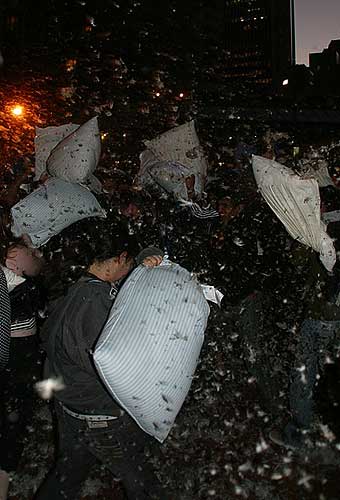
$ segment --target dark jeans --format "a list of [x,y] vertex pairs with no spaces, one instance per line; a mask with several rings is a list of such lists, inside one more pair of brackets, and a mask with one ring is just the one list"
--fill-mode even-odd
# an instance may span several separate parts
[[[154,498],[158,500],[165,500],[167,497],[163,490],[145,456],[145,447],[151,438],[143,432],[127,414],[111,421],[89,424],[85,421],[73,417],[67,414],[58,402],[55,405],[58,422],[59,440],[59,447],[56,465],[45,482],[37,493],[36,500],[55,500],[64,499],[75,500],[79,498],[79,494],[82,484],[87,478],[93,466],[99,461],[112,473],[114,477],[121,480],[128,499],[143,500]],[[98,427],[89,427],[97,424]]]
[[26,437],[30,434],[27,431],[27,426],[31,424],[35,405],[37,404],[38,398],[34,390],[34,384],[39,379],[41,370],[41,354],[39,350],[37,335],[20,338],[11,338],[10,347],[10,357],[6,370],[1,373],[0,384],[0,467],[7,471],[12,471],[17,469],[23,450]]
[[340,321],[305,320],[302,325],[300,332],[295,365],[291,375],[290,396],[290,402],[291,410],[294,420],[302,427],[309,427],[313,419],[314,411],[313,391],[317,378],[318,373],[323,367],[327,356],[331,357],[336,349],[336,343],[339,343]]
[[286,437],[286,441],[292,444],[300,440],[299,430],[308,430],[314,418],[314,407],[313,390],[319,373],[322,369],[328,356],[334,360],[339,351],[340,341],[340,321],[330,321],[312,320],[308,319],[303,322],[300,330],[295,363],[294,367],[291,374],[291,381],[289,394],[290,408],[293,419],[286,427],[284,432]]

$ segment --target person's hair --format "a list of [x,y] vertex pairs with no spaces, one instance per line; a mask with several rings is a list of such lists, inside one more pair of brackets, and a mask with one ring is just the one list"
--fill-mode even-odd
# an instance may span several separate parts
[[130,203],[133,203],[139,207],[143,205],[143,199],[142,195],[138,192],[133,191],[129,191],[123,192],[119,194],[119,203],[121,208],[127,208]]
[[6,207],[0,205],[0,264],[5,265],[7,254],[10,247],[14,245],[19,243],[23,244],[22,239],[14,237],[11,231],[11,224],[12,220],[10,210]]
[[51,292],[53,298],[64,293],[67,287],[79,279],[94,262],[101,262],[119,256],[122,252],[126,251],[129,257],[135,257],[138,252],[138,247],[133,237],[118,223],[106,219],[94,218],[90,217],[73,224],[51,239],[43,248],[44,256],[47,264],[45,273],[46,277],[46,286]]

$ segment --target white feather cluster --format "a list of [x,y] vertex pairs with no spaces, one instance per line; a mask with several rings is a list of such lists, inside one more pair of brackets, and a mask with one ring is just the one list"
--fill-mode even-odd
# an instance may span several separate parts
[[35,388],[41,398],[46,400],[50,399],[53,395],[53,393],[62,390],[65,386],[62,380],[63,379],[59,377],[57,378],[53,378],[53,377],[38,382],[35,384]]

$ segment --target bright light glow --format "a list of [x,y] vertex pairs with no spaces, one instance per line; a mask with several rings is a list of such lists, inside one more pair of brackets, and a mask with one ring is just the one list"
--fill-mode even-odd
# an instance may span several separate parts
[[75,67],[77,64],[77,60],[75,59],[68,59],[65,64],[66,68],[66,71],[69,72],[73,71]]
[[284,86],[288,85],[289,81],[290,80],[286,79],[284,81],[283,79],[282,85]]
[[179,95],[180,98],[183,98],[184,97],[184,93],[182,91]]
[[11,113],[15,116],[20,117],[18,116],[22,116],[24,110],[23,106],[19,105],[15,105],[11,110]]
[[160,92],[156,92],[155,96],[156,94],[156,97],[160,97],[161,93],[160,95]]

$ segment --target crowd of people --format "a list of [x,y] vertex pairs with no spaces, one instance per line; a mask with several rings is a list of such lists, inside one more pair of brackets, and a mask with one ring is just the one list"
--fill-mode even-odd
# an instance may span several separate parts
[[[273,340],[266,332],[265,321],[280,324],[288,332],[300,332],[287,337],[279,348],[284,359],[286,346],[294,355],[286,374],[287,400],[292,417],[284,429],[274,429],[270,438],[277,444],[291,448],[304,446],[315,418],[313,391],[319,367],[326,352],[336,357],[340,328],[340,308],[337,302],[339,274],[338,265],[331,274],[323,268],[315,252],[289,237],[284,227],[259,194],[247,157],[246,161],[235,161],[235,168],[227,169],[208,181],[201,197],[197,198],[193,186],[195,178],[189,173],[183,180],[188,197],[187,203],[161,186],[142,186],[132,183],[110,189],[108,179],[102,178],[103,192],[96,197],[106,212],[106,218],[88,217],[69,225],[38,249],[33,247],[27,235],[14,236],[12,232],[11,207],[28,193],[22,189],[26,180],[34,188],[39,184],[31,179],[32,170],[26,158],[22,173],[10,176],[1,194],[0,291],[1,308],[0,339],[1,398],[0,411],[0,498],[6,498],[9,473],[18,468],[37,396],[34,386],[42,378],[61,382],[54,394],[53,413],[58,423],[58,440],[55,466],[36,493],[36,499],[75,499],[93,464],[99,460],[123,485],[128,499],[176,499],[176,492],[165,491],[147,457],[157,452],[157,445],[112,398],[103,386],[91,359],[91,352],[102,329],[120,287],[135,265],[158,266],[165,255],[196,275],[200,282],[212,284],[224,294],[221,309],[238,308],[236,323],[246,348],[257,350],[259,345]],[[336,184],[337,168],[335,159],[330,173],[335,185],[320,189],[323,210],[328,212],[340,209],[340,196]],[[256,377],[264,403],[271,411],[278,395],[266,391],[267,377],[260,360],[248,364],[249,371]],[[338,222],[328,224],[338,250],[337,230]],[[263,156],[273,157],[275,153],[269,148],[262,151]]]

